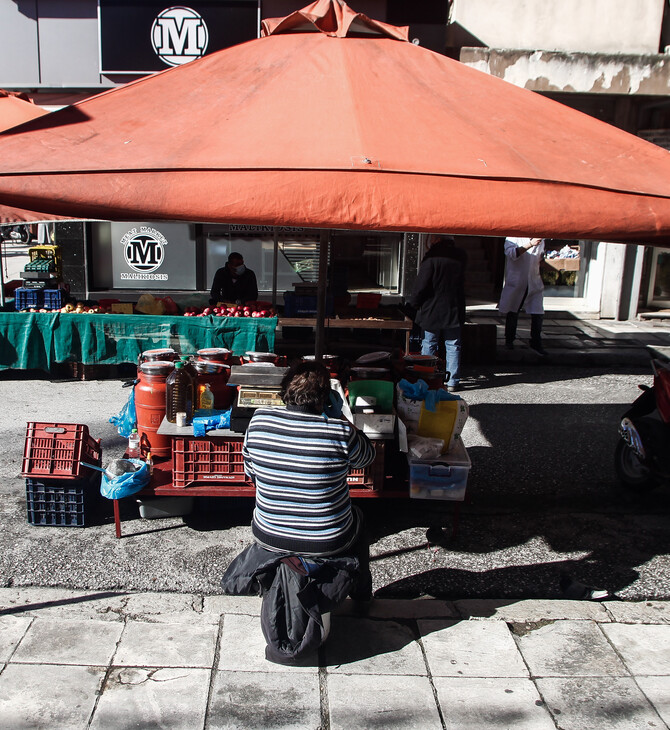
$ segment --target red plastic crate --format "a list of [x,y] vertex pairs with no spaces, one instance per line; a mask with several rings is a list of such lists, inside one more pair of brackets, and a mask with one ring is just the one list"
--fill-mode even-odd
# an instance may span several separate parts
[[66,479],[77,479],[89,476],[92,471],[79,462],[84,462],[95,465],[101,465],[101,452],[100,441],[91,438],[87,425],[28,422],[27,427],[23,463],[21,475],[25,477],[39,476]]
[[248,483],[244,471],[242,450],[243,440],[229,440],[221,438],[207,438],[173,437],[172,441],[173,463],[173,486],[178,487],[185,487],[191,484],[199,482],[223,481],[227,482]]
[[384,441],[373,441],[373,445],[375,449],[375,458],[371,464],[362,469],[351,469],[347,479],[349,486],[377,491],[381,489],[384,478],[385,454]]
[[[250,483],[244,472],[242,449],[243,441],[218,438],[172,437],[173,461],[173,487],[186,487],[194,483],[219,481],[246,484]],[[380,490],[384,475],[384,442],[374,441],[376,454],[373,463],[362,469],[352,469],[347,479],[348,485],[373,490]]]

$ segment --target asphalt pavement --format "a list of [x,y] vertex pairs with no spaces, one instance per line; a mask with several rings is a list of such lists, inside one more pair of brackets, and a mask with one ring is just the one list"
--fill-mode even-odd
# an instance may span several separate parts
[[[517,728],[669,727],[670,721],[670,608],[670,488],[662,488],[642,497],[624,492],[617,484],[612,464],[619,417],[638,392],[638,383],[651,383],[648,346],[670,346],[670,329],[664,320],[619,323],[554,314],[545,319],[546,359],[526,347],[523,316],[515,350],[498,349],[496,363],[466,367],[463,394],[471,409],[463,435],[472,463],[464,504],[408,500],[360,500],[370,532],[375,599],[368,618],[349,615],[347,603],[333,620],[331,637],[311,666],[288,670],[263,660],[257,600],[219,596],[219,580],[228,563],[250,540],[251,499],[200,499],[191,516],[141,520],[134,498],[122,501],[124,537],[116,540],[109,506],[100,522],[82,528],[33,526],[26,519],[25,480],[20,477],[26,421],[84,423],[102,444],[103,462],[121,455],[126,444],[107,419],[118,413],[128,396],[120,380],[53,380],[30,373],[0,373],[0,433],[5,447],[0,455],[0,512],[4,521],[0,542],[0,715],[7,727],[280,727]],[[501,321],[494,311],[470,312],[470,321],[495,322],[502,345]],[[605,602],[565,599],[594,596],[595,589],[608,596]]]

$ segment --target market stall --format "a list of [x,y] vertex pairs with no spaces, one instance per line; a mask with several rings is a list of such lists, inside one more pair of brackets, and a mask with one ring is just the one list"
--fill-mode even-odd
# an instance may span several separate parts
[[[322,0],[286,18],[263,22],[265,36],[57,112],[58,127],[37,121],[20,136],[0,142],[0,221],[35,220],[35,212],[118,221],[138,219],[228,222],[321,229],[321,243],[326,244],[333,229],[411,231],[485,235],[535,235],[661,244],[670,240],[670,164],[666,152],[583,114],[411,44],[407,31],[357,14],[338,0]],[[319,246],[319,287],[316,324],[324,322],[328,249]],[[160,481],[161,467],[155,465],[155,490],[174,489],[174,453],[170,481]],[[325,351],[317,328],[317,356]],[[185,494],[199,486],[179,487]]]
[[[352,498],[398,498],[439,499],[459,503],[464,500],[470,462],[460,436],[468,414],[467,402],[439,388],[445,377],[438,359],[419,355],[409,355],[395,361],[388,352],[373,352],[358,359],[359,367],[340,371],[335,356],[325,358],[331,372],[331,388],[342,396],[344,414],[372,440],[375,454],[374,461],[365,468],[352,470],[347,478]],[[224,378],[230,396],[222,399],[233,405],[226,410],[194,410],[186,423],[175,423],[166,405],[172,398],[168,387],[154,385],[150,396],[153,426],[148,424],[145,406],[141,417],[138,402],[146,397],[146,389],[136,395],[142,458],[149,458],[152,465],[151,481],[137,494],[141,510],[149,510],[157,503],[160,516],[184,513],[180,504],[184,498],[205,497],[254,497],[255,486],[245,473],[242,449],[246,428],[257,407],[282,407],[278,386],[288,370],[267,355],[264,362],[242,357],[243,364],[227,368]],[[161,367],[164,376],[173,370],[172,362],[146,361],[140,365],[140,391],[143,375]],[[120,510],[115,499],[115,521],[117,537],[121,537]],[[195,382],[200,384],[216,376],[204,370]],[[159,389],[163,405],[154,396]]]
[[177,351],[191,354],[206,347],[224,347],[239,356],[247,351],[274,351],[277,318],[199,317],[109,314],[90,314],[22,312],[0,312],[0,369],[40,369],[48,371],[56,363],[76,362],[86,364],[102,364],[137,363],[141,353],[146,350],[162,347],[174,347]]

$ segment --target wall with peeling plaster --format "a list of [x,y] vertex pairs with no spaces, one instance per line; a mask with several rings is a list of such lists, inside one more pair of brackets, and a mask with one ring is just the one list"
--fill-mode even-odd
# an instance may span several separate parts
[[655,95],[665,96],[670,94],[670,57],[664,54],[626,55],[579,53],[556,53],[544,51],[525,51],[482,48],[462,48],[460,55],[461,62],[522,87],[537,91],[552,91],[574,93],[599,93],[621,95]]

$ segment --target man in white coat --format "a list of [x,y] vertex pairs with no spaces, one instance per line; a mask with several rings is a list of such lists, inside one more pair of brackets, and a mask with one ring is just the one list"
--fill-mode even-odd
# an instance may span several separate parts
[[500,312],[506,315],[505,331],[506,347],[512,350],[517,328],[518,315],[522,308],[531,316],[531,330],[530,347],[542,356],[547,354],[542,345],[541,335],[544,310],[543,305],[543,293],[544,287],[540,274],[540,266],[545,248],[544,238],[506,238],[504,246],[506,261],[506,270],[505,281],[498,307]]

